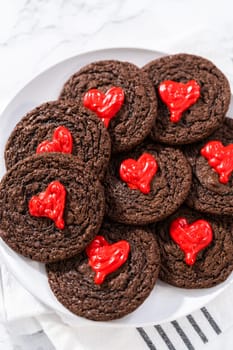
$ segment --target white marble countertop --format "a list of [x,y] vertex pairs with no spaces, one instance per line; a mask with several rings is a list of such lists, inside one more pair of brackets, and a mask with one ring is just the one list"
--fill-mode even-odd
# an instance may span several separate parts
[[[0,2],[0,112],[16,93],[21,88],[33,77],[48,67],[64,59],[82,52],[103,48],[116,47],[135,47],[152,49],[169,53],[186,52],[202,55],[212,60],[227,76],[233,89],[233,1],[229,0],[140,0],[9,0]],[[39,344],[33,345],[33,349],[53,349],[46,340],[42,341],[39,334]],[[15,345],[15,349],[31,349],[32,339],[28,339],[22,346],[22,339]],[[29,346],[25,347],[27,341]]]
[[233,87],[233,2],[229,0],[162,0],[72,0],[10,0],[0,2],[0,110],[29,79],[48,67],[72,55],[89,50],[111,47],[133,47],[148,48],[168,52],[190,52],[200,54],[212,59],[227,75]]

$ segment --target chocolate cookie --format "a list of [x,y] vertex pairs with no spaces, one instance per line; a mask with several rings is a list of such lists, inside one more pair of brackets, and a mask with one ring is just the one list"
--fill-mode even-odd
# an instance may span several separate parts
[[112,158],[106,172],[105,182],[104,182],[106,198],[106,213],[112,220],[123,223],[143,225],[161,220],[173,213],[182,203],[185,199],[189,191],[191,184],[191,169],[183,153],[179,150],[168,147],[164,147],[160,145],[145,144],[138,147],[129,153],[120,154]]
[[152,138],[157,141],[169,144],[186,144],[195,142],[203,139],[212,133],[222,124],[230,102],[230,86],[224,74],[211,62],[201,57],[187,54],[177,54],[160,58],[151,62],[144,66],[143,70],[147,72],[154,86],[158,99],[158,115],[151,134]]
[[60,99],[74,99],[83,105],[84,101],[86,106],[95,110],[95,112],[101,119],[106,112],[108,117],[104,122],[108,127],[112,142],[112,149],[114,153],[129,150],[142,142],[145,137],[149,134],[157,114],[157,101],[153,86],[146,74],[137,67],[131,63],[112,60],[106,60],[89,64],[76,73],[66,82],[60,95]]
[[[105,221],[100,230],[99,235],[96,239],[100,241],[104,239],[108,242],[111,252],[108,256],[108,260],[103,257],[103,261],[104,265],[114,265],[120,257],[122,249],[118,247],[123,242],[129,244],[129,251],[126,261],[114,271],[108,274],[102,283],[96,284],[97,275],[89,264],[87,252],[82,253],[73,258],[56,263],[48,264],[47,269],[50,287],[57,298],[64,306],[77,315],[96,321],[105,321],[120,318],[133,311],[142,304],[144,300],[148,297],[153,288],[158,276],[160,265],[160,257],[157,243],[151,231],[146,228],[127,226]],[[100,266],[102,256],[108,254],[105,246],[102,252],[99,247],[99,251],[98,266]]]
[[26,158],[18,163],[9,170],[3,178],[0,185],[0,234],[3,240],[15,251],[34,260],[45,262],[51,262],[71,257],[83,250],[90,242],[97,233],[101,225],[104,212],[104,193],[99,181],[85,167],[83,163],[79,162],[72,156],[59,153],[44,153]]
[[203,214],[189,209],[184,206],[179,209],[175,214],[163,221],[156,224],[154,231],[160,248],[161,258],[161,262],[160,279],[172,285],[183,288],[208,288],[223,282],[229,276],[233,269],[233,259],[232,255],[233,247],[232,240],[233,224],[233,220],[221,219]]
[[[184,148],[184,151],[192,168],[193,174],[193,180],[190,192],[187,198],[186,203],[191,207],[203,212],[220,215],[233,215],[233,119],[227,118],[226,119],[223,126],[203,142]],[[202,149],[206,149],[208,142],[209,146],[214,145],[215,149],[213,150],[212,163],[214,162],[214,157],[217,161],[216,168],[213,163],[211,167],[211,158],[208,157],[201,154]],[[226,183],[222,182],[221,177],[226,173],[228,173],[228,179]],[[221,142],[224,147],[216,148],[216,143],[212,144],[212,141]],[[220,168],[220,173],[216,172],[217,168]]]
[[[101,180],[103,177],[110,157],[111,147],[111,143],[109,135],[103,124],[95,115],[73,101],[55,101],[42,104],[30,112],[17,124],[6,145],[5,152],[5,159],[7,170],[15,164],[28,156],[35,154],[40,144],[43,143],[43,151],[50,151],[52,147],[53,152],[62,152],[62,147],[65,148],[64,152],[68,153],[70,152],[86,163],[87,169],[95,172]],[[67,140],[67,135],[63,136],[63,139],[59,138],[59,132],[55,132],[60,127],[65,127],[65,132],[71,134],[71,140]]]

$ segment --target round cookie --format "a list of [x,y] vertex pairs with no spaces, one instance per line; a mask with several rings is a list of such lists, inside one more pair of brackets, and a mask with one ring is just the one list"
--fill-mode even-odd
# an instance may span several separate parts
[[[88,172],[83,163],[71,155],[66,155],[59,153],[41,153],[24,159],[11,168],[4,176],[0,184],[0,236],[13,250],[33,260],[44,262],[51,262],[71,257],[83,250],[90,242],[97,233],[101,225],[104,212],[104,192],[102,186],[92,173]],[[57,214],[56,219],[64,219],[64,228],[60,228],[56,220],[45,216],[38,217],[31,214],[30,205],[33,197],[37,211],[43,210],[40,215],[48,212],[52,215]],[[51,184],[56,180],[61,184],[57,190],[51,189]],[[65,200],[60,189],[61,185],[65,186]],[[41,194],[50,189],[49,197]],[[62,204],[65,209],[62,211]]]
[[45,141],[54,142],[53,134],[57,128],[63,126],[71,133],[73,143],[72,154],[85,162],[88,170],[94,171],[101,180],[103,177],[110,157],[111,147],[111,143],[109,135],[103,124],[95,115],[73,101],[51,101],[43,104],[37,107],[27,114],[16,126],[7,142],[5,149],[5,159],[7,170],[19,161],[27,157],[36,153],[38,145]]
[[[169,147],[165,147],[160,145],[148,144],[143,144],[132,151],[128,153],[120,154],[112,158],[106,172],[105,181],[104,180],[106,203],[106,213],[112,220],[123,223],[142,225],[155,222],[164,219],[175,211],[183,202],[187,196],[191,185],[191,169],[184,155],[180,150]],[[128,184],[120,176],[121,163],[128,159],[134,159],[133,168],[138,168],[139,158],[144,154],[148,154],[154,158],[157,164],[157,171],[149,182],[149,193],[143,193],[140,189],[130,188]],[[142,164],[142,168],[137,169],[139,174],[142,170],[142,185],[144,181],[147,171],[142,169],[148,166]]]
[[151,231],[147,228],[135,227],[131,227],[107,221],[104,221],[98,235],[102,235],[110,245],[122,240],[126,240],[130,246],[130,251],[127,260],[115,271],[107,275],[102,285],[94,282],[95,273],[88,263],[88,259],[86,251],[70,259],[56,263],[48,264],[47,269],[50,287],[57,298],[64,306],[77,315],[96,321],[106,321],[120,318],[132,312],[143,303],[150,293],[153,288],[158,276],[160,265],[160,259],[158,246],[155,238]]
[[[184,151],[192,168],[193,175],[193,179],[190,192],[186,200],[187,205],[199,211],[219,215],[233,215],[233,173],[232,171],[228,182],[224,184],[219,181],[219,175],[209,164],[207,159],[200,153],[202,148],[210,141],[220,141],[225,147],[233,143],[233,119],[227,117],[222,127],[204,141],[191,146],[192,145],[184,147]],[[233,148],[230,156],[232,159],[233,152]]]
[[[163,221],[156,224],[154,228],[154,232],[156,236],[159,245],[161,257],[161,268],[159,278],[168,283],[177,287],[186,288],[208,288],[216,285],[224,281],[230,274],[233,269],[233,260],[232,253],[233,245],[232,240],[233,224],[233,220],[228,220],[225,218],[220,219],[200,213],[183,206],[175,214]],[[193,229],[192,225],[196,225],[195,229],[198,228],[197,220],[204,220],[211,226],[212,232],[212,241],[204,248],[197,253],[196,260],[192,266],[185,262],[185,256],[184,252],[180,247],[173,239],[170,234],[170,228],[172,223],[179,218],[185,218],[188,224]],[[187,230],[182,239],[185,243],[190,243],[190,238],[195,232],[187,234]],[[192,247],[195,247],[195,241]]]
[[141,143],[150,132],[157,114],[157,101],[153,86],[145,73],[141,71],[138,67],[131,63],[112,60],[105,60],[92,63],[84,67],[76,73],[66,82],[60,95],[60,99],[74,99],[83,105],[84,96],[90,89],[97,89],[104,94],[113,87],[118,87],[124,90],[124,100],[123,104],[117,113],[111,120],[108,127],[112,142],[112,151],[115,153],[129,150]]
[[[143,67],[144,72],[147,72],[154,86],[158,99],[158,114],[151,135],[154,140],[168,144],[186,144],[196,142],[206,137],[212,133],[222,124],[230,102],[230,86],[224,74],[210,61],[201,57],[187,54],[176,54],[167,56],[154,60]],[[166,81],[171,81],[186,84],[193,80],[200,86],[200,97],[187,109],[183,112],[179,122],[171,122],[171,113],[166,105],[172,103],[169,98],[165,104],[160,96],[159,91],[160,84]],[[175,91],[177,102],[177,107],[183,104],[185,99],[190,99],[190,85],[176,87],[173,92],[173,96]]]

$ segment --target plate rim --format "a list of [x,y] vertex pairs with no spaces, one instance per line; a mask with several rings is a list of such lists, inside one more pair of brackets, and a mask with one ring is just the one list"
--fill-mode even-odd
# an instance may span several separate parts
[[[167,54],[159,51],[146,48],[138,47],[111,47],[109,48],[104,48],[84,51],[61,60],[51,65],[45,69],[34,75],[25,82],[18,90],[6,105],[2,112],[1,111],[1,116],[7,113],[8,110],[12,104],[25,89],[36,80],[40,77],[44,75],[49,71],[56,70],[58,66],[68,62],[77,58],[84,57],[88,55],[103,54],[103,55],[109,52],[130,51],[128,50],[143,53],[153,54],[161,56]],[[118,323],[118,320],[121,322],[122,318],[114,321],[99,322],[88,320],[86,325],[86,322],[76,325],[71,325],[79,327],[86,326],[91,326],[120,327],[140,327],[148,326],[156,324],[151,322],[146,322],[131,324]],[[209,302],[214,299],[222,292],[232,284],[233,280],[232,278],[231,281],[226,281],[219,285],[223,287],[216,291],[212,297],[210,296]],[[31,294],[37,299],[39,298],[28,288],[23,284],[10,266],[9,270],[19,283]],[[64,322],[70,324],[65,320],[67,315],[63,315],[58,311],[54,308],[53,310]],[[161,324],[165,323],[174,319],[175,318],[171,316],[166,318],[159,322]],[[0,251],[4,248],[4,244],[10,249],[1,238]],[[198,309],[195,306],[189,310],[188,313],[193,312]],[[51,308],[47,303],[40,299],[39,300],[40,302]],[[180,315],[176,318],[182,317],[186,315],[186,313]],[[198,308],[207,304],[203,300],[203,303]],[[80,318],[83,320],[85,319],[72,314],[72,316]],[[67,314],[72,312],[68,311],[70,310],[65,309]],[[6,259],[3,258],[4,262],[8,268],[6,263]]]

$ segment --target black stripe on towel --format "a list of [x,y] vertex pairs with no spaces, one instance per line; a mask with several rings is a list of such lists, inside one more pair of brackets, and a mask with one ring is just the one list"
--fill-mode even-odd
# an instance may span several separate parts
[[193,328],[199,336],[203,342],[203,343],[207,343],[208,341],[207,337],[206,336],[201,329],[195,320],[192,315],[188,315],[186,316],[188,320],[189,321]]
[[186,346],[188,350],[195,350],[195,349],[187,336],[183,330],[180,326],[177,321],[172,321],[171,323],[179,335]]
[[147,345],[150,350],[156,350],[156,347],[155,346],[143,328],[139,327],[137,328],[136,328],[140,335],[143,339]]
[[205,317],[208,321],[211,326],[217,334],[220,334],[222,331],[221,330],[213,318],[205,307],[203,307],[200,309]]
[[160,325],[156,325],[154,326],[157,331],[167,346],[169,350],[176,350],[174,346],[167,335],[163,329]]

